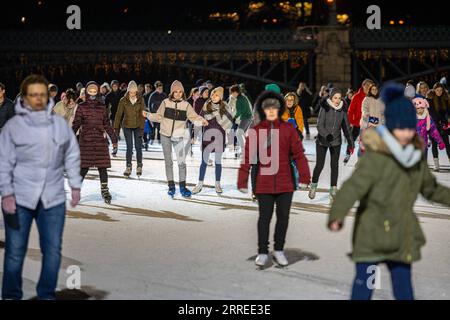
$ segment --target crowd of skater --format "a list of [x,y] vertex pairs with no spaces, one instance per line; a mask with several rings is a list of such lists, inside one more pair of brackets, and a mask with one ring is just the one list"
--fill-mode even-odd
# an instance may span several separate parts
[[[353,299],[370,299],[373,290],[367,287],[367,266],[385,262],[392,274],[395,298],[412,300],[411,264],[420,259],[420,249],[426,241],[412,208],[419,193],[429,200],[450,206],[450,190],[439,184],[430,172],[427,162],[428,148],[432,149],[434,171],[440,171],[439,150],[445,149],[450,162],[450,100],[445,81],[438,82],[430,89],[425,82],[381,85],[369,79],[364,80],[358,91],[342,91],[331,84],[323,86],[316,95],[302,82],[295,92],[283,92],[277,84],[267,84],[253,103],[243,84],[234,84],[228,87],[216,86],[210,81],[199,80],[189,93],[179,80],[173,81],[166,95],[162,81],[143,85],[133,81],[121,84],[117,80],[100,85],[93,81],[58,94],[58,87],[39,75],[31,75],[25,79],[14,102],[6,98],[5,87],[0,84],[0,189],[5,225],[5,256],[2,299],[22,299],[21,273],[32,221],[36,219],[43,253],[43,268],[37,289],[39,299],[54,299],[61,256],[61,245],[66,207],[64,179],[68,180],[72,198],[71,205],[76,206],[80,200],[82,183],[90,169],[98,169],[102,197],[107,204],[113,200],[108,185],[108,168],[112,167],[110,155],[117,156],[120,137],[125,139],[126,151],[124,176],[129,177],[133,171],[133,155],[136,155],[136,176],[143,175],[143,149],[148,151],[149,145],[162,145],[169,196],[176,196],[173,154],[177,157],[179,193],[186,199],[202,191],[210,157],[214,154],[215,191],[221,195],[222,161],[227,145],[241,162],[237,179],[237,189],[252,196],[259,208],[258,231],[258,254],[254,264],[262,267],[269,262],[269,234],[271,218],[276,211],[273,258],[281,267],[289,264],[284,249],[293,195],[296,190],[306,190],[310,199],[315,199],[320,177],[329,151],[331,172],[329,193],[331,204],[328,227],[332,231],[341,230],[347,212],[359,201],[354,231],[352,260],[356,263],[356,275],[352,293]],[[191,192],[186,185],[187,176],[186,159],[195,143],[199,143],[202,156],[197,184]],[[347,141],[344,161],[346,165],[356,149],[358,160],[354,174],[338,189],[339,164],[342,145]],[[311,174],[303,146],[304,139],[315,139],[316,162]],[[317,135],[311,138],[310,125],[312,116],[317,116]]]

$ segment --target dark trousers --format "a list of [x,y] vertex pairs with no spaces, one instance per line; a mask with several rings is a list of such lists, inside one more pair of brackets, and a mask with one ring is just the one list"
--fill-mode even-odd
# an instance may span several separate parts
[[[99,175],[101,183],[108,183],[108,177],[107,168],[98,168]],[[80,175],[81,175],[83,180],[84,180],[89,170],[89,168],[81,168]]]
[[138,165],[142,165],[143,161],[142,146],[142,140],[140,134],[140,128],[136,128],[132,129],[128,128],[123,128],[124,133],[125,137],[127,150],[126,153],[126,160],[127,166],[131,166],[132,162],[133,146],[133,138],[134,140],[134,146],[136,150],[137,161]]
[[152,122],[153,126],[153,129],[150,136],[150,140],[155,141],[153,140],[158,140],[156,141],[161,142],[160,129],[160,123],[156,122]]
[[[351,133],[353,140],[353,141],[356,146],[356,141],[360,134],[360,127],[357,127],[353,126],[352,128],[351,126]],[[350,155],[350,146],[348,143],[346,154],[349,155]]]
[[330,186],[337,186],[338,175],[339,167],[339,159],[340,155],[341,145],[337,146],[331,147],[322,146],[316,143],[316,165],[314,169],[312,181],[314,183],[318,183],[319,178],[325,164],[326,154],[329,148],[331,159],[330,163],[331,169],[331,175]]
[[305,132],[308,136],[310,134],[309,119],[306,117],[304,117],[304,124]]
[[[392,261],[385,261],[390,272],[394,297],[398,300],[414,300],[413,288],[411,278],[411,265]],[[352,290],[351,300],[370,300],[374,290],[372,286],[373,282],[370,280],[374,279],[374,271],[370,267],[378,264],[376,263],[356,263],[356,274]]]
[[[450,149],[449,136],[445,131],[441,130],[439,130],[439,132],[444,142],[446,151],[448,158],[450,158]],[[432,141],[432,150],[433,158],[438,158],[439,156],[438,146],[437,142],[433,139],[431,139]]]
[[288,226],[289,216],[292,201],[293,193],[289,192],[290,193],[274,194],[258,194],[257,196],[259,208],[259,217],[257,229],[258,229],[258,254],[268,254],[270,224],[273,214],[275,203],[276,205],[276,215],[277,219],[276,223],[274,239],[274,247],[275,251],[282,251],[284,247],[287,230]]
[[39,299],[54,300],[61,260],[62,240],[65,218],[66,208],[64,203],[49,209],[45,209],[40,201],[37,208],[33,210],[17,205],[16,213],[13,215],[4,214],[5,228],[5,245],[4,266],[2,288],[2,299],[22,299],[23,294],[22,289],[22,275],[23,265],[27,250],[29,236],[33,220],[36,221],[39,237],[40,247],[42,254],[42,267],[37,287],[37,294]]

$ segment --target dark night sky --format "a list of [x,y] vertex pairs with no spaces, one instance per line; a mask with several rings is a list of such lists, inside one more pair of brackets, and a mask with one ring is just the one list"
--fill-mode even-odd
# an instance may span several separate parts
[[[104,29],[126,29],[159,30],[170,29],[174,30],[187,29],[237,29],[236,25],[229,23],[212,22],[208,20],[208,15],[213,12],[238,12],[241,17],[240,29],[258,29],[262,27],[257,19],[244,21],[245,12],[250,1],[246,0],[188,0],[180,1],[164,0],[160,1],[114,0],[107,1],[45,0],[36,0],[30,1],[14,0],[2,4],[0,24],[0,29],[65,29],[67,16],[66,9],[69,4],[76,4],[80,6],[82,11],[82,26],[83,30]],[[416,4],[412,1],[352,0],[337,0],[338,12],[350,14],[351,20],[354,25],[364,25],[367,17],[366,9],[369,4],[377,4],[381,7],[383,24],[387,24],[390,19],[398,20],[403,19],[406,25],[450,25],[450,21],[447,10],[442,10],[443,1],[433,0],[427,1],[430,6],[424,9],[424,4]],[[323,24],[327,13],[327,7],[326,0],[312,0],[314,8],[314,15],[308,24]],[[265,13],[261,13],[259,19],[266,18],[270,19],[278,14],[273,9]],[[287,26],[283,22],[271,28],[281,28]],[[266,1],[266,5],[284,1]],[[21,23],[21,17],[26,17],[26,23]],[[123,12],[124,8],[128,8],[128,13]]]

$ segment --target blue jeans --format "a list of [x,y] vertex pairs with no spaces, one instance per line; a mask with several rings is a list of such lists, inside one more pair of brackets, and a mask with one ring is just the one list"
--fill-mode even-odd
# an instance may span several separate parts
[[137,162],[138,165],[142,165],[143,161],[142,144],[141,132],[140,134],[141,129],[139,128],[132,129],[128,128],[123,128],[123,130],[126,142],[126,162],[127,166],[131,166],[132,165],[133,143],[133,138],[134,140],[134,146],[136,150],[136,154]]
[[42,254],[42,267],[37,289],[37,294],[39,299],[55,299],[55,293],[61,261],[61,250],[66,208],[64,203],[49,209],[45,209],[40,201],[35,211],[17,205],[17,209],[15,215],[10,215],[4,214],[5,230],[5,244],[4,267],[2,290],[2,299],[12,299],[17,300],[22,299],[23,294],[22,289],[22,275],[23,265],[28,245],[28,241],[33,219],[36,220],[39,236],[40,246]]
[[[398,300],[414,300],[413,288],[411,278],[411,265],[403,263],[390,261],[385,261],[386,264],[390,272],[394,297]],[[369,288],[368,283],[369,278],[373,277],[374,273],[368,269],[371,266],[378,265],[378,263],[356,263],[356,276],[353,285],[351,300],[370,300],[373,293],[373,289]]]
[[[222,152],[214,152],[215,156],[215,181],[217,182],[221,181],[222,167]],[[207,162],[211,153],[208,151],[203,151],[202,156],[202,161],[200,166],[199,175],[199,181],[203,182],[205,177],[207,166]]]

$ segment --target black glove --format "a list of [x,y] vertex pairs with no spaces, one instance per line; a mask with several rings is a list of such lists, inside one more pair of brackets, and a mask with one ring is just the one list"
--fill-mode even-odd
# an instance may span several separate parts
[[330,134],[326,136],[326,140],[329,142],[331,142],[335,139],[334,138],[332,134]]

